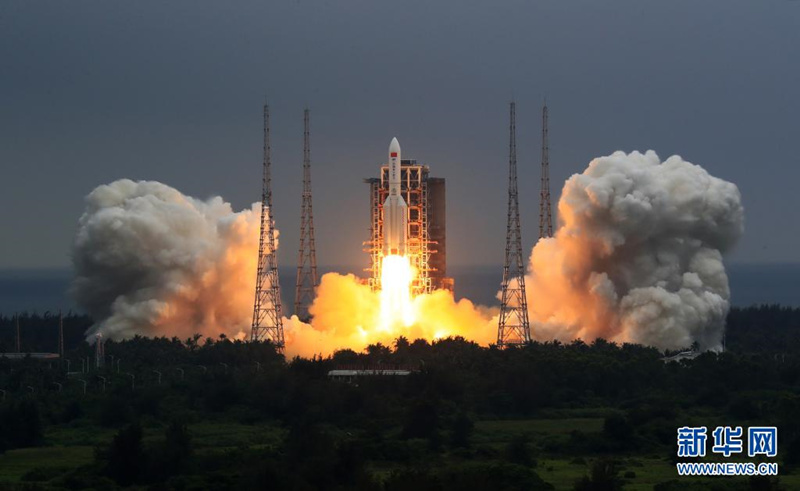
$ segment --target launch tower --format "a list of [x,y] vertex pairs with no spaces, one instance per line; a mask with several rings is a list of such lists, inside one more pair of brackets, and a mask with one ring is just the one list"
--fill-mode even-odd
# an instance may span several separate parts
[[[445,179],[431,177],[429,166],[419,163],[413,159],[402,159],[401,164],[401,195],[407,206],[407,249],[406,254],[417,273],[411,285],[412,295],[417,295],[439,289],[453,290],[453,279],[446,276],[446,223],[445,218],[446,208]],[[381,290],[381,263],[383,255],[384,233],[384,213],[383,206],[389,193],[389,165],[381,165],[381,176],[377,178],[369,178],[364,181],[370,188],[370,240],[365,242],[365,250],[370,256],[370,267],[366,270],[369,274],[368,282],[373,290]]]

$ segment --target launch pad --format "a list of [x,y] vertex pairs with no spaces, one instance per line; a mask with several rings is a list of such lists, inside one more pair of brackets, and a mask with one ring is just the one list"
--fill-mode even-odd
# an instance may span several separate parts
[[[413,296],[431,292],[438,289],[453,290],[453,279],[448,277],[446,271],[446,190],[444,178],[430,177],[430,166],[418,163],[416,159],[400,159],[400,195],[405,203],[405,219],[402,224],[406,236],[405,252],[415,273],[411,286],[411,292]],[[386,212],[384,205],[390,196],[390,164],[385,164],[380,166],[380,177],[364,179],[370,188],[370,240],[365,242],[365,250],[370,256],[370,266],[366,270],[369,274],[368,283],[373,291],[381,291],[381,274],[382,260],[384,256]]]

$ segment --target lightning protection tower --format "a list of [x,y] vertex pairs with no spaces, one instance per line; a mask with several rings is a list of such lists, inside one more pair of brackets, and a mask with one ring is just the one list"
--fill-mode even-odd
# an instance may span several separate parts
[[302,197],[300,241],[297,270],[294,312],[300,320],[307,322],[310,318],[309,308],[313,300],[316,286],[318,285],[312,203],[310,160],[310,148],[309,111],[306,107],[304,111],[304,141],[303,164],[303,184]]
[[548,108],[545,100],[542,113],[542,150],[541,173],[540,204],[539,238],[552,237],[553,234],[549,174],[549,155],[548,132]]
[[507,230],[502,286],[501,307],[498,328],[497,345],[501,347],[524,344],[530,342],[530,330],[528,317],[522,249],[517,182],[515,107],[513,100],[510,104],[509,176],[508,199]]
[[275,246],[275,234],[272,201],[271,184],[271,150],[270,135],[269,106],[265,104],[263,109],[264,127],[262,191],[260,234],[254,309],[251,330],[251,341],[269,341],[281,351],[284,347],[284,333],[282,319],[280,287]]

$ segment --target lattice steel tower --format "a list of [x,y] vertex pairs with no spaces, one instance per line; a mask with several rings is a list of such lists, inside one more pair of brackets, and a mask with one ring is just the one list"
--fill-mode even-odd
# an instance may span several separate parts
[[530,341],[530,329],[528,317],[521,235],[517,184],[515,108],[515,102],[511,101],[510,105],[509,176],[507,230],[502,286],[501,309],[498,327],[497,345],[501,347],[509,345],[515,345],[524,344]]
[[251,332],[251,341],[270,341],[281,351],[284,346],[284,332],[282,320],[281,297],[275,245],[275,235],[271,187],[271,146],[270,139],[269,106],[265,104],[263,109],[264,127],[262,191],[262,199],[259,250],[254,308]]
[[548,109],[545,101],[542,114],[542,150],[541,173],[540,207],[539,234],[539,238],[552,237],[553,234],[549,174],[549,155],[548,132]]
[[298,259],[294,312],[300,320],[306,322],[310,319],[309,308],[314,298],[315,289],[318,284],[313,219],[310,162],[310,136],[309,109],[304,109],[304,142],[303,165],[303,183],[301,217],[300,245]]

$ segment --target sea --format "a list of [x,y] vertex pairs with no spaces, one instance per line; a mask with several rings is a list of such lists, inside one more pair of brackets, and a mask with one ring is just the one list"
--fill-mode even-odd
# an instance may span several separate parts
[[[12,315],[18,312],[41,313],[59,311],[57,310],[81,312],[69,293],[69,288],[73,275],[71,269],[41,269],[37,270],[0,270],[0,315]],[[761,304],[778,304],[786,306],[800,307],[800,264],[728,264],[727,268],[731,289],[733,305],[742,307]],[[447,273],[455,279],[455,295],[457,299],[467,298],[477,304],[486,305],[496,305],[500,302],[495,298],[502,279],[502,266],[450,266]],[[288,307],[292,307],[296,269],[282,266],[279,271],[281,277],[283,304]],[[350,272],[362,275],[355,267],[329,268],[320,268],[320,274],[332,271]]]

